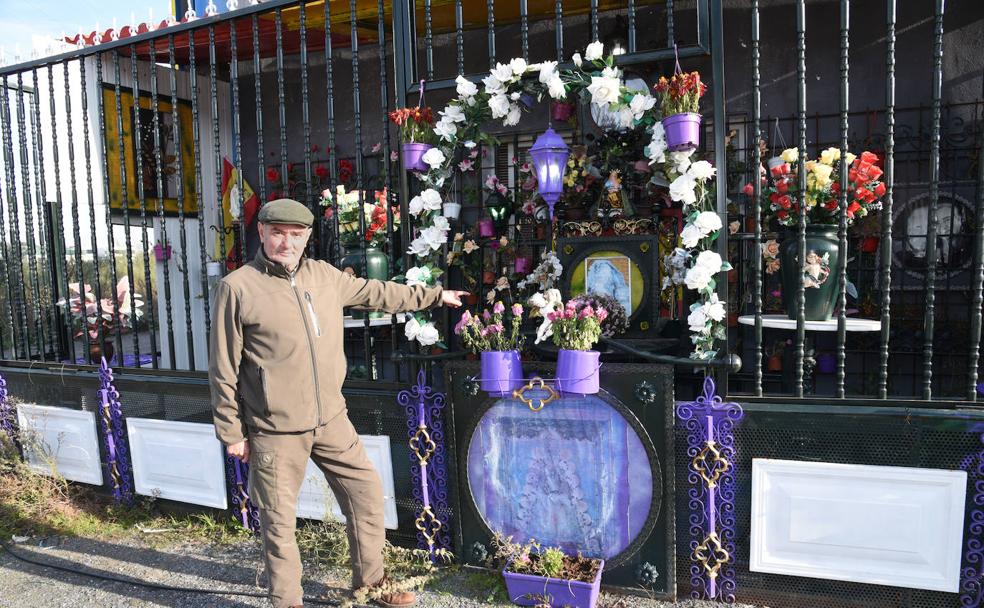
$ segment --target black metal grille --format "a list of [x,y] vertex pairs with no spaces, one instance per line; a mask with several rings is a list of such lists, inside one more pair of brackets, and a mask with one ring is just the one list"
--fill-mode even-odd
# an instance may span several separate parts
[[[901,408],[875,413],[857,407],[846,413],[815,412],[805,413],[785,405],[745,406],[745,417],[735,431],[737,449],[736,508],[737,583],[736,600],[741,603],[779,607],[806,606],[822,608],[953,608],[960,605],[957,594],[754,572],[749,571],[752,459],[762,458],[873,465],[968,470],[967,513],[974,504],[976,466],[982,446],[979,434],[975,430],[981,419],[979,415],[947,414],[924,416]],[[685,453],[686,436],[677,428],[677,471],[678,585],[681,596],[689,594],[690,582],[686,576],[690,563],[687,513],[689,508],[685,491],[688,460]]]

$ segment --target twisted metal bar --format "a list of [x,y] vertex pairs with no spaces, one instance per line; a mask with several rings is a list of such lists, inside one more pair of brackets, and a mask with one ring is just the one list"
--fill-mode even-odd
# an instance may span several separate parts
[[882,283],[881,322],[878,395],[880,399],[887,399],[890,330],[891,326],[891,280],[894,176],[895,120],[895,53],[896,31],[896,0],[887,0],[886,21],[886,116],[884,184],[886,184],[886,192],[883,198],[881,248]]
[[[807,185],[805,163],[807,154],[806,75],[806,17],[805,0],[797,0],[796,9],[797,37],[797,70],[798,82],[797,91],[798,113],[798,186],[797,199],[799,220],[798,233],[797,264],[802,265],[805,259],[806,243],[806,202],[804,196]],[[805,334],[805,283],[800,279],[797,283],[797,292],[798,310],[796,330],[795,371],[795,396],[800,397],[804,395]]]
[[763,304],[762,293],[763,288],[761,244],[762,240],[761,213],[761,180],[758,172],[762,162],[760,142],[762,136],[761,121],[760,55],[760,39],[759,0],[752,0],[752,94],[754,131],[753,152],[753,198],[755,234],[753,255],[755,280],[754,299],[755,322],[754,331],[755,340],[754,361],[755,396],[763,396],[763,369],[762,365],[763,351],[762,308]]
[[841,399],[845,398],[846,326],[847,292],[848,222],[847,212],[848,204],[848,172],[845,167],[848,150],[849,120],[849,56],[850,0],[841,0],[840,7],[840,129],[840,187],[839,205],[840,213],[839,231],[840,255],[838,260],[839,298],[839,310],[837,324],[837,383],[836,396]]

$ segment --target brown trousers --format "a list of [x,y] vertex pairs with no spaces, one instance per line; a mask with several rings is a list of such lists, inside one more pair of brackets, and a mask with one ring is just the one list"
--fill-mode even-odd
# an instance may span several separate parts
[[295,433],[277,433],[249,430],[250,453],[249,486],[251,500],[259,511],[271,602],[278,608],[302,604],[301,561],[295,536],[297,500],[309,456],[325,475],[346,519],[353,574],[353,588],[374,584],[383,577],[384,507],[381,481],[345,411],[327,424],[310,431]]

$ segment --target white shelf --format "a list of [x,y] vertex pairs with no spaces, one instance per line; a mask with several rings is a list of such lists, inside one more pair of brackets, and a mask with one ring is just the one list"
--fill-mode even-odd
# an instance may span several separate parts
[[[783,314],[771,314],[762,316],[762,326],[769,328],[796,330],[798,321],[789,318]],[[880,331],[881,325],[879,320],[852,318],[846,318],[845,330],[849,332],[869,332]],[[835,318],[828,321],[805,321],[805,329],[811,331],[834,332],[838,330],[838,320]],[[738,318],[739,323],[745,325],[755,325],[755,315],[743,315]]]
[[[354,319],[350,316],[343,316],[344,329],[355,329],[365,327],[366,319]],[[387,315],[383,318],[375,319],[369,319],[369,327],[387,326],[391,324],[392,319],[391,315]],[[409,317],[409,313],[396,313],[396,319],[398,324],[405,323]]]

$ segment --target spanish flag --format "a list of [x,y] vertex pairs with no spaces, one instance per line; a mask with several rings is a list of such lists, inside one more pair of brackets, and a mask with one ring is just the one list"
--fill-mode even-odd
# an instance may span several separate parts
[[[242,194],[239,193],[239,177],[238,170],[227,158],[223,158],[222,187],[222,209],[224,225],[227,230],[226,234],[216,234],[214,259],[220,259],[222,248],[221,239],[225,239],[226,262],[228,269],[238,268],[242,263],[240,256],[240,246],[238,242],[238,223],[242,222],[245,229],[249,228],[255,219],[260,205],[259,198],[243,177],[242,182]],[[239,208],[242,200],[243,209]]]

